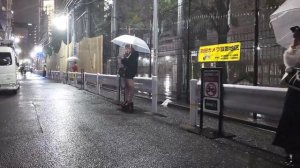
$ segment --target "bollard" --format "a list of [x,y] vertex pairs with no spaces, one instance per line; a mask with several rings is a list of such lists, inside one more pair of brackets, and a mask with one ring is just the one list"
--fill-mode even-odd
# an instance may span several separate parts
[[97,94],[101,95],[100,94],[100,90],[99,77],[99,73],[97,73],[97,85],[96,83]]
[[157,87],[158,83],[158,79],[157,76],[152,76],[152,112],[157,113],[157,109],[158,93],[158,85]]
[[87,87],[87,81],[85,79],[85,74],[84,72],[83,79],[83,84],[84,82],[82,90],[83,89],[84,91]]
[[83,91],[86,87],[85,76],[84,69],[81,69],[81,88]]
[[121,100],[120,101],[121,97],[121,78],[119,74],[117,76],[117,92],[116,99],[118,104],[120,104]]
[[77,73],[76,71],[74,77],[75,83],[75,87],[77,87],[77,82],[78,84],[77,79]]
[[195,126],[199,125],[200,118],[198,117],[200,117],[198,113],[198,107],[197,90],[197,81],[196,79],[192,79],[191,81],[190,79],[190,124],[191,126]]

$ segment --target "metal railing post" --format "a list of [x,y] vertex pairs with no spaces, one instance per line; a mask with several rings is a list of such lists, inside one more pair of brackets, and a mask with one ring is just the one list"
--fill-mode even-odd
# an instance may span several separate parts
[[152,76],[152,112],[156,112],[155,113],[157,112],[157,108],[158,94],[158,87],[157,89],[158,80],[157,76]]
[[85,77],[86,73],[85,75],[84,69],[81,69],[82,77],[83,88],[81,89],[85,90],[86,86],[86,82]]
[[121,83],[121,79],[120,75],[116,75],[117,79],[117,96],[116,94],[117,103],[120,103],[121,99],[120,101],[121,97],[121,90],[122,84]]
[[197,81],[196,79],[192,79],[191,81],[190,79],[190,125],[193,126],[197,126],[198,123],[199,125],[199,121],[198,106],[197,91]]
[[100,89],[99,78],[99,74],[98,72],[96,78],[97,76],[97,86],[96,84],[97,94],[101,95],[100,94]]
[[78,83],[77,76],[77,72],[75,72],[75,87],[77,87]]
[[84,71],[85,70],[81,69],[81,85],[80,89],[84,90],[85,86],[84,87],[85,83],[85,76]]

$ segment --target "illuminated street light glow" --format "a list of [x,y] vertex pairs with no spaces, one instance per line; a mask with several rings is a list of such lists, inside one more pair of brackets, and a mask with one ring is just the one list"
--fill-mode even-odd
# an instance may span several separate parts
[[33,51],[34,51],[35,54],[43,52],[43,47],[41,46],[35,46]]
[[20,62],[22,64],[31,64],[32,63],[31,59],[25,58],[27,59],[21,59]]
[[31,59],[24,59],[23,62],[26,63],[31,64]]
[[21,41],[19,37],[16,37],[13,39],[16,44],[17,44]]
[[17,48],[16,51],[17,54],[19,54],[23,51],[19,48]]
[[36,57],[36,53],[35,52],[31,52],[30,55],[30,57],[34,59]]
[[40,46],[35,46],[30,54],[30,57],[34,59],[35,59],[38,54],[43,52],[43,47],[39,45]]
[[64,31],[67,29],[67,16],[65,15],[59,15],[61,16],[56,16],[53,21],[54,26],[59,30]]
[[170,60],[170,56],[166,56],[165,58],[168,62]]

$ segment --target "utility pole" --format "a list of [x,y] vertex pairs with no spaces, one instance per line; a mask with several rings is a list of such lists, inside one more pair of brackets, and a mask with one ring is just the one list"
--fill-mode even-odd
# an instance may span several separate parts
[[5,35],[5,39],[9,39],[11,38],[12,26],[11,28],[12,14],[12,0],[7,0],[6,9],[6,22]]
[[152,78],[152,110],[153,112],[157,112],[157,108],[158,92],[158,54],[158,4],[157,0],[154,0],[153,13],[153,39],[153,48],[151,52],[151,56],[153,56],[154,70]]
[[[117,0],[113,0],[113,4],[111,22],[111,40],[112,40],[116,37],[117,33],[117,23],[116,19],[117,15]],[[117,69],[118,65],[117,60],[117,49],[116,45],[112,44],[111,45],[111,53],[112,63],[111,68],[112,66],[111,70],[113,74],[117,74]]]
[[[258,84],[258,51],[259,43],[258,45],[259,39],[259,0],[255,0],[255,30],[254,34],[255,32],[254,39],[254,63],[253,61],[254,67],[253,84],[253,86],[257,86]],[[253,113],[253,118],[256,119],[257,119],[257,114],[255,113]]]
[[90,4],[87,4],[86,9],[86,17],[87,15],[86,20],[86,26],[87,24],[86,29],[86,37],[90,37],[91,35],[91,15],[90,8]]
[[38,34],[37,42],[39,42],[41,38],[41,23],[42,11],[42,7],[43,3],[42,0],[39,0],[38,3],[38,28],[37,32],[38,30],[37,34]]
[[73,56],[77,57],[76,48],[76,40],[75,25],[75,7],[74,7],[71,12],[71,25],[72,29],[71,27],[72,35],[72,40],[71,38],[72,44],[72,56]]
[[[149,42],[149,46],[151,50],[152,47],[152,34],[153,30],[152,26],[152,22],[150,19],[150,32],[149,39],[150,37]],[[150,52],[149,63],[149,77],[152,77],[152,56]]]
[[[177,99],[181,99],[183,82],[183,75],[184,77],[183,70],[183,57],[184,53],[183,50],[179,50],[179,53],[177,53],[177,76],[176,93],[176,97]],[[181,43],[182,44],[184,43],[182,33],[183,28],[182,24],[183,6],[182,8],[183,2],[182,4],[183,0],[178,0],[178,6],[177,23],[178,21],[177,28],[177,36]]]
[[193,0],[188,0],[188,9],[187,26],[187,49],[186,54],[187,58],[186,71],[186,94],[187,94],[186,98],[186,102],[189,103],[189,89],[190,73],[191,60],[190,43],[190,16],[191,12],[190,14],[191,2]]
[[[69,9],[67,6],[67,14],[66,12],[67,20],[67,59],[69,56],[69,45],[68,47],[70,39],[69,38]],[[68,63],[67,65],[67,72],[68,70]]]
[[177,35],[180,36],[182,35],[182,24],[183,10],[183,5],[182,7],[183,3],[182,4],[183,0],[178,0],[178,11],[177,15],[178,13],[177,18]]
[[254,70],[253,85],[256,86],[257,86],[258,82],[258,47],[259,43],[258,45],[259,40],[258,42],[259,34],[259,0],[255,0],[255,30],[254,34],[255,32],[254,39]]

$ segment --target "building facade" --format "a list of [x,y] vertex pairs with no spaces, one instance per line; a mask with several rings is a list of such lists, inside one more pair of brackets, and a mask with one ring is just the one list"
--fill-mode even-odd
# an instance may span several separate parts
[[0,13],[0,25],[1,23],[0,32],[0,37],[3,39],[10,39],[12,34],[12,22],[13,16],[12,5],[13,1],[11,0],[0,0],[0,8],[1,6]]

